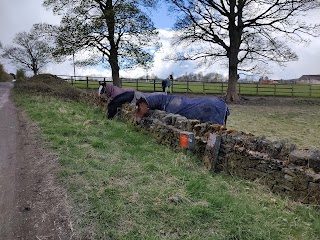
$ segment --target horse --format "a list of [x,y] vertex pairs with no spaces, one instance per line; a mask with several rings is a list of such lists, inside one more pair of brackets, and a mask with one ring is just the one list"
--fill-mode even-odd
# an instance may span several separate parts
[[124,104],[127,103],[131,103],[135,98],[135,92],[133,91],[130,91],[126,92],[119,94],[110,101],[107,107],[107,117],[108,119],[112,119],[115,115],[120,107]]
[[112,119],[115,115],[120,107],[124,104],[126,103],[130,103],[135,105],[138,98],[139,99],[144,98],[148,96],[164,95],[165,93],[160,92],[146,93],[138,91],[126,91],[124,92],[119,94],[114,97],[109,103],[107,107],[107,117],[108,119]]
[[111,85],[112,84],[101,83],[98,90],[98,95],[99,97],[104,94],[108,97],[111,98],[113,98],[122,93],[127,92],[133,92],[136,90],[129,88],[123,88]]
[[198,119],[201,123],[208,122],[214,124],[226,125],[227,118],[230,114],[230,112],[227,105],[223,99],[217,97],[213,98],[208,97],[200,98],[192,98],[174,95],[154,95],[150,96],[146,96],[145,98],[140,98],[136,103],[137,107],[135,117],[136,122],[140,122],[143,117],[147,116],[150,110],[162,110],[174,114],[178,114],[187,118],[188,119]]

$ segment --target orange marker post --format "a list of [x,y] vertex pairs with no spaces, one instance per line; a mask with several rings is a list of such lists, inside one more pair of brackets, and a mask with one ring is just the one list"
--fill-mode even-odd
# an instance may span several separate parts
[[189,143],[188,142],[189,136],[186,134],[180,134],[180,146],[183,148],[187,148],[189,147]]

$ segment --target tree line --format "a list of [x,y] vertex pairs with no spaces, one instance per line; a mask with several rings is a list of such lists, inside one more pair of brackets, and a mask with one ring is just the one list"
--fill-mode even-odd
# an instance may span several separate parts
[[2,64],[0,64],[0,82],[3,82],[8,81],[8,80],[13,78],[12,76],[5,71]]
[[6,72],[2,64],[0,64],[0,82],[4,82],[17,79],[25,79],[26,77],[25,71],[22,69],[18,69],[16,72],[16,74],[12,73],[10,73]]
[[[320,8],[320,2],[316,0],[277,0],[273,1],[255,0],[164,0],[160,1],[152,0],[90,0],[86,1],[78,0],[43,0],[43,6],[61,16],[60,26],[43,23],[35,24],[29,32],[18,33],[13,40],[14,45],[0,46],[2,51],[1,57],[10,60],[22,68],[32,70],[35,75],[50,61],[63,61],[79,53],[84,53],[85,58],[77,61],[77,65],[103,65],[111,69],[113,84],[117,86],[121,86],[119,70],[139,66],[150,69],[154,59],[154,52],[162,48],[159,42],[159,34],[150,16],[150,9],[157,9],[162,3],[168,7],[168,11],[175,13],[176,21],[173,29],[175,34],[172,40],[172,46],[174,50],[166,59],[177,61],[195,60],[200,66],[209,66],[217,62],[229,68],[226,99],[232,101],[239,101],[236,86],[239,79],[239,72],[258,72],[267,67],[269,62],[275,62],[281,65],[298,59],[297,54],[289,47],[288,42],[303,43],[310,41],[310,37],[320,37],[320,23],[307,23],[305,18],[310,11],[314,11]],[[210,76],[211,80],[216,77]]]

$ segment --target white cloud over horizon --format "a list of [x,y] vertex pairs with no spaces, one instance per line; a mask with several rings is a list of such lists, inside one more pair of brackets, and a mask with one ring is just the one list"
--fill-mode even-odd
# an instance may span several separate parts
[[[23,31],[29,31],[33,24],[43,22],[54,24],[58,24],[60,18],[53,15],[51,11],[46,11],[42,6],[43,0],[24,1],[16,0],[1,0],[0,5],[0,42],[4,45],[10,44],[16,33]],[[189,61],[185,62],[177,63],[170,61],[164,61],[165,56],[169,54],[174,50],[170,43],[172,37],[174,33],[170,30],[161,25],[162,29],[159,30],[162,47],[154,56],[154,63],[152,68],[148,70],[148,76],[155,75],[161,78],[166,78],[171,74],[177,77],[187,73],[196,73],[201,72],[205,74],[211,72],[215,72],[225,75],[229,72],[225,67],[222,67],[218,64],[207,67],[204,66],[197,69],[197,63]],[[293,45],[293,49],[299,57],[299,61],[287,63],[287,67],[282,68],[270,63],[270,69],[273,73],[267,76],[272,79],[287,79],[298,78],[302,75],[309,74],[320,74],[320,38],[314,38],[309,46],[297,45]],[[58,75],[73,75],[73,67],[72,62],[70,60],[60,64],[48,64],[46,68],[41,71]],[[89,76],[110,77],[112,72],[108,69],[104,69],[101,67],[76,67],[76,76]],[[146,69],[137,68],[128,71],[120,70],[120,77],[139,77],[147,75]],[[11,72],[15,72],[16,68],[12,65],[0,59],[0,63],[4,65],[6,71]]]

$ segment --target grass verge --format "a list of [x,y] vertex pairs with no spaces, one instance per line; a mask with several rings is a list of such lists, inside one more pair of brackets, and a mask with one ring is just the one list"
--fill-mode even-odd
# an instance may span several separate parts
[[149,136],[137,131],[131,126],[121,122],[106,120],[103,114],[88,105],[72,101],[65,101],[55,97],[37,96],[21,94],[15,96],[17,103],[26,110],[31,119],[38,122],[44,137],[58,155],[61,166],[58,177],[68,190],[74,204],[74,219],[77,239],[318,239],[320,235],[320,213],[312,207],[299,204],[277,197],[258,184],[226,176],[212,174],[205,171],[195,158],[185,154],[171,151],[168,147],[159,145]]

